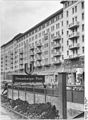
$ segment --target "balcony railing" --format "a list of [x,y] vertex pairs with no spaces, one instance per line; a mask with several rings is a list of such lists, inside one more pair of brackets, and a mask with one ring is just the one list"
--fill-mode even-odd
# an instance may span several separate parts
[[31,57],[30,60],[32,63],[34,61],[34,57]]
[[67,28],[72,29],[79,26],[79,22],[77,21],[68,25],[70,26]]
[[40,49],[36,49],[36,53],[39,54],[43,51]]
[[77,44],[75,44],[69,45],[69,49],[72,49],[70,50],[74,49],[78,49],[80,45],[79,44],[78,42]]
[[42,59],[42,57],[41,56],[37,56],[36,59],[36,60],[41,61]]
[[30,55],[33,56],[34,55],[34,51],[30,51]]
[[34,45],[32,45],[31,44],[30,49],[34,49]]
[[53,64],[60,64],[62,62],[60,61],[62,60],[53,58],[52,61]]
[[69,39],[71,39],[79,37],[79,32],[75,32],[69,35]]
[[41,67],[42,65],[42,63],[40,62],[35,62],[34,65],[36,67]]
[[54,51],[53,54],[53,56],[60,56],[61,54],[61,52],[59,51]]
[[41,47],[42,45],[42,43],[40,42],[36,44],[37,47]]
[[54,36],[53,40],[56,41],[60,40],[61,38],[61,36],[59,34],[58,36]]
[[76,55],[71,55],[70,54],[69,59],[76,59],[80,57],[80,55],[78,54],[74,54]]
[[63,4],[68,1],[66,0],[61,0],[60,4],[61,3]]
[[53,48],[57,48],[61,47],[61,44],[59,43],[55,43],[57,42],[53,43]]

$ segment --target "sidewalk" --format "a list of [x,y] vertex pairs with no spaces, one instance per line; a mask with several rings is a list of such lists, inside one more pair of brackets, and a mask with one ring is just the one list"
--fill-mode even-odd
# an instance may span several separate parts
[[12,120],[12,118],[10,116],[9,110],[8,112],[5,108],[1,107],[0,108],[0,120]]

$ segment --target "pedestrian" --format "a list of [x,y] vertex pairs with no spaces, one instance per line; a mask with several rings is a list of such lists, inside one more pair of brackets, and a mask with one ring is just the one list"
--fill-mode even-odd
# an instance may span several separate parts
[[5,83],[4,89],[2,93],[2,95],[6,94],[7,92],[8,87],[8,83]]

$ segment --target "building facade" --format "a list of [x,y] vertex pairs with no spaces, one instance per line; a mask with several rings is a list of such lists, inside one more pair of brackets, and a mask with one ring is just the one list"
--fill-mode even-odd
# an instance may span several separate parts
[[66,1],[62,0],[60,4],[63,4],[63,8],[58,11],[39,23],[24,33],[21,33],[16,36],[9,42],[1,46],[1,74],[5,76],[9,73],[24,73],[24,66],[27,62],[29,67],[31,62],[32,65],[33,63],[34,69],[33,74],[38,74],[45,75],[46,84],[47,83],[53,83],[57,82],[57,76],[58,72],[67,72],[73,78],[73,85],[76,79],[76,73],[77,69],[81,68],[84,72],[84,26],[84,2],[83,0],[73,1]]

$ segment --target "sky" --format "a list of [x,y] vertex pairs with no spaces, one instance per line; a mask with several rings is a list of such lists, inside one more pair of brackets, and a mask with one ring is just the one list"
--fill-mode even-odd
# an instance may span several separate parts
[[60,2],[60,0],[46,0],[48,1],[44,0],[39,1],[37,0],[28,0],[30,1],[26,0],[2,0],[0,3],[0,16],[1,32],[1,45],[2,45],[9,41],[15,36],[19,33],[21,33],[25,32],[32,27],[46,18],[50,15],[62,8],[63,6]]

